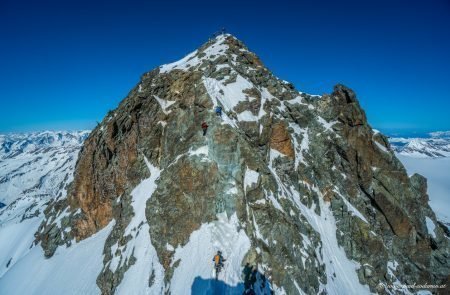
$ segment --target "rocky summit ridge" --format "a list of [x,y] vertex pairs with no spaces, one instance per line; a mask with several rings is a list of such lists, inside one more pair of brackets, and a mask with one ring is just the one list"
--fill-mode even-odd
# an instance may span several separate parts
[[[146,294],[207,294],[211,287],[212,257],[217,250],[222,250],[227,260],[225,269],[219,278],[224,292],[242,294],[241,271],[245,261],[258,266],[257,294],[266,294],[271,290],[277,294],[367,294],[373,292],[388,294],[416,292],[400,285],[416,283],[448,284],[449,264],[449,240],[428,204],[426,179],[416,174],[410,177],[396,157],[385,136],[372,130],[354,92],[343,85],[337,85],[331,94],[316,96],[300,92],[291,84],[275,77],[245,45],[232,35],[222,33],[179,61],[159,67],[145,74],[124,100],[90,133],[78,157],[73,182],[69,185],[66,198],[61,198],[49,205],[45,211],[46,217],[36,233],[36,242],[41,244],[47,257],[52,257],[58,247],[67,247],[109,228],[110,232],[104,246],[103,266],[96,283],[103,294],[123,293]],[[201,122],[209,124],[206,136],[202,136]],[[221,118],[213,111],[218,105],[224,110]],[[399,286],[395,292],[391,285]]]

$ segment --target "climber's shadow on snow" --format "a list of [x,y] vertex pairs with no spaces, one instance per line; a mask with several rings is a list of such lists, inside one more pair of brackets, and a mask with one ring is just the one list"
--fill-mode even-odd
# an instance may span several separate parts
[[[244,292],[244,283],[240,282],[235,286],[230,285],[220,280],[215,280],[214,278],[206,279],[197,276],[194,281],[191,288],[191,294],[194,295],[233,295],[242,295]],[[255,294],[260,295],[266,295],[272,294],[269,282],[266,281],[263,275],[262,275],[258,271],[257,280],[254,284],[254,288]]]
[[191,292],[192,295],[208,295],[215,294],[213,295],[226,294],[237,294],[242,295],[244,288],[244,284],[240,283],[236,286],[232,286],[220,280],[216,280],[213,278],[209,279],[205,279],[200,277],[196,277],[192,285]]

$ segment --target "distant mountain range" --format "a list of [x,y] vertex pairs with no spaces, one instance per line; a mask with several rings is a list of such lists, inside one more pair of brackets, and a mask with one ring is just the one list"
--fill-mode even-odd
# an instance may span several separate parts
[[429,158],[450,157],[450,131],[429,132],[428,136],[422,137],[393,137],[389,138],[392,148],[395,152],[401,155],[413,157],[425,158]]
[[21,195],[37,194],[41,196],[49,194],[53,196],[63,178],[72,173],[67,167],[73,168],[74,163],[69,165],[69,162],[74,161],[82,144],[89,134],[89,131],[76,131],[72,132],[66,131],[46,131],[42,132],[25,133],[7,134],[0,134],[0,202],[8,204],[17,199]]

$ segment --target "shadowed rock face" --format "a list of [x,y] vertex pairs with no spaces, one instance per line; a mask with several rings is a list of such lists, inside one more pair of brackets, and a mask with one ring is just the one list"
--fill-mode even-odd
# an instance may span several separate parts
[[[434,234],[429,233],[424,219],[427,215],[436,224],[435,216],[427,204],[426,180],[417,174],[409,178],[400,162],[396,159],[385,137],[371,129],[354,93],[343,85],[337,85],[332,94],[319,97],[298,92],[292,85],[276,78],[239,40],[228,34],[211,40],[180,62],[163,66],[147,73],[115,110],[110,112],[88,137],[79,156],[74,180],[68,191],[68,198],[51,204],[46,213],[48,217],[36,235],[49,258],[60,244],[69,245],[73,237],[78,241],[94,234],[114,219],[115,226],[105,245],[104,269],[96,281],[104,294],[114,293],[129,268],[142,258],[126,254],[127,247],[133,247],[133,241],[140,232],[141,226],[135,229],[136,235],[126,235],[126,227],[136,215],[132,207],[132,190],[150,175],[145,159],[160,170],[156,189],[146,203],[144,223],[149,225],[150,240],[164,269],[164,283],[170,288],[174,272],[183,259],[175,259],[176,248],[185,246],[194,232],[216,220],[217,214],[226,212],[228,216],[236,215],[251,244],[245,260],[257,265],[273,284],[291,294],[299,293],[298,288],[311,295],[338,287],[349,292],[354,288],[345,281],[367,285],[364,292],[389,292],[384,286],[398,280],[406,283],[445,282],[448,274],[448,239],[437,225]],[[356,273],[351,278],[340,259],[359,262]],[[62,219],[61,228],[55,227],[54,218],[64,211],[69,212]],[[216,116],[213,109],[217,104],[223,107],[223,117]],[[209,126],[206,136],[202,136],[200,125],[204,120]],[[111,262],[116,259],[120,261],[118,268],[111,269]],[[153,271],[149,276],[150,287],[156,275]],[[345,251],[343,258],[333,253],[341,251],[341,246]],[[389,269],[388,262],[397,266]]]

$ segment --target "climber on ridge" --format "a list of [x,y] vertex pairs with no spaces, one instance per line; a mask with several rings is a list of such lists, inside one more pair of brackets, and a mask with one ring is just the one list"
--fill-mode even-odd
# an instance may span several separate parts
[[216,115],[221,117],[222,113],[222,107],[221,106],[217,106],[215,110]]
[[203,136],[205,136],[208,128],[208,126],[206,122],[203,122],[201,125],[201,127],[203,131]]
[[222,253],[221,251],[217,251],[217,253],[214,257],[213,259],[214,263],[215,271],[216,280],[218,279],[218,275],[224,265],[223,262],[224,262],[227,260],[223,258]]

